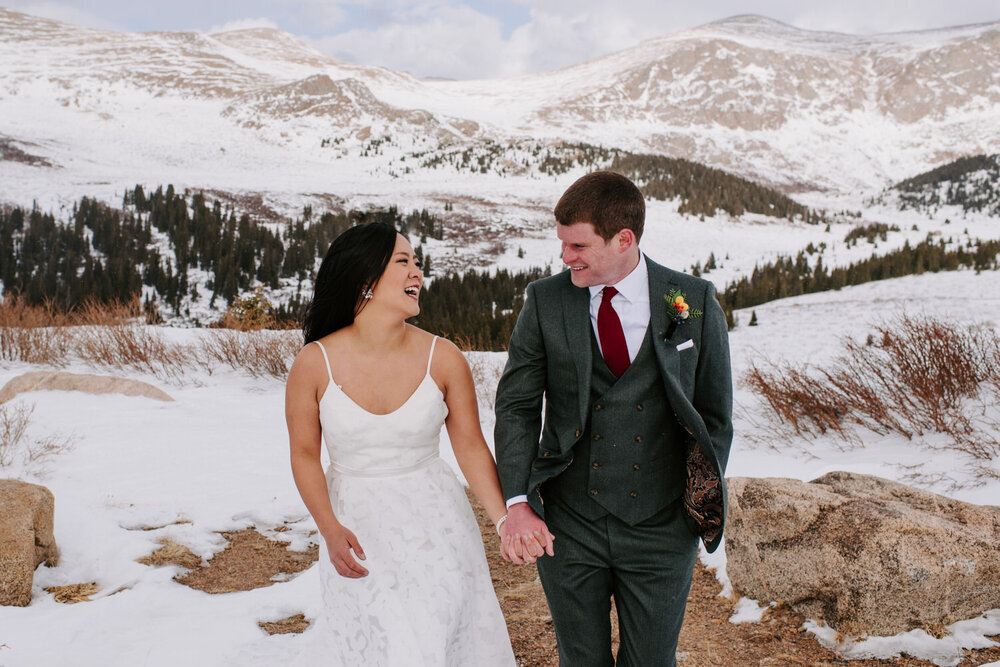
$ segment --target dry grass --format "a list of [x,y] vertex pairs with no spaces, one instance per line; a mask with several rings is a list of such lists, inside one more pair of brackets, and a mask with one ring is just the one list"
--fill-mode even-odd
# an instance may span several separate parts
[[0,467],[10,466],[14,462],[14,458],[30,422],[35,406],[20,402],[15,404],[0,404]]
[[289,617],[275,621],[269,622],[261,621],[257,625],[270,635],[283,634],[302,633],[309,627],[310,623],[301,612]]
[[148,555],[138,558],[137,562],[146,565],[159,567],[169,565],[174,565],[189,570],[201,567],[203,560],[186,546],[178,543],[168,538],[162,538],[159,542],[161,546]]
[[191,360],[191,354],[186,347],[167,343],[160,334],[146,326],[133,321],[100,326],[89,326],[79,331],[78,352],[81,359],[94,366],[108,366],[118,368],[129,368],[168,377],[181,375]]
[[209,368],[219,361],[237,370],[243,370],[255,377],[268,376],[282,379],[286,377],[292,361],[303,345],[300,332],[248,331],[239,331],[227,329],[211,330],[201,341],[197,355],[204,367]]
[[73,604],[81,602],[90,601],[90,597],[96,594],[100,589],[96,582],[88,582],[84,583],[62,586],[56,586],[45,588],[45,591],[53,594],[56,602],[68,604]]
[[495,400],[497,386],[503,371],[503,365],[499,365],[493,362],[487,354],[467,353],[471,350],[464,349],[466,359],[470,367],[476,389],[478,403],[481,409],[492,410]]
[[43,306],[30,306],[18,295],[0,297],[0,360],[53,365],[63,365],[73,346],[72,337],[66,326],[72,322],[66,313],[61,313],[49,303]]
[[910,438],[928,433],[944,433],[952,440],[948,448],[960,451],[982,463],[1000,458],[999,425],[992,416],[1000,402],[1000,340],[995,332],[984,327],[955,325],[930,318],[916,318],[903,315],[877,327],[865,343],[845,339],[843,353],[827,368],[796,367],[786,363],[765,362],[752,365],[743,380],[769,404],[771,419],[794,430],[797,435],[811,437],[833,431],[846,440],[851,439],[850,425],[882,433],[894,432]]

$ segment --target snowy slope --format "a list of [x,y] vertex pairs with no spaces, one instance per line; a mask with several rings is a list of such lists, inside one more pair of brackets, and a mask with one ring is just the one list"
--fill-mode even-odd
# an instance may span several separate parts
[[545,74],[483,81],[420,81],[405,73],[336,61],[289,34],[265,28],[210,35],[186,32],[124,34],[82,28],[0,9],[0,139],[51,163],[51,168],[14,159],[0,160],[0,199],[24,204],[35,198],[95,195],[111,199],[116,189],[135,182],[266,193],[280,200],[298,202],[305,193],[333,193],[350,197],[379,192],[389,180],[394,190],[434,197],[464,188],[485,192],[531,188],[530,177],[462,174],[421,168],[421,156],[453,147],[515,140],[578,141],[689,158],[793,190],[823,190],[832,193],[877,189],[958,156],[995,150],[1000,134],[1000,23],[921,32],[864,37],[804,31],[762,17],[738,17],[654,39],[619,53]]

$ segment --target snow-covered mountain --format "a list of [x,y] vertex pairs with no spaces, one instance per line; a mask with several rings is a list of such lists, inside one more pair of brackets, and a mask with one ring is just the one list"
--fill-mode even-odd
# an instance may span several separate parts
[[[418,80],[408,74],[337,61],[290,34],[267,28],[208,35],[191,32],[119,33],[81,28],[0,8],[0,201],[64,201],[87,194],[111,198],[131,183],[171,183],[223,192],[259,192],[290,204],[309,194],[380,199],[403,190],[422,200],[477,198],[499,205],[515,188],[522,203],[551,198],[552,180],[531,169],[546,156],[546,147],[575,142],[689,158],[795,192],[821,191],[827,194],[876,190],[960,156],[997,151],[1000,134],[1000,22],[929,31],[863,37],[801,30],[759,16],[736,17],[644,42],[636,47],[554,72],[513,78],[462,82]],[[468,169],[460,178],[433,158],[463,150],[482,151],[485,146],[521,171],[516,187],[509,180],[517,170]]]

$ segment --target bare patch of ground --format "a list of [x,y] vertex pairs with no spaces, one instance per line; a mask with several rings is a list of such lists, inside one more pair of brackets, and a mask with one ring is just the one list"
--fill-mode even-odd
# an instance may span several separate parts
[[201,559],[187,547],[168,538],[164,538],[160,540],[161,546],[147,556],[140,557],[137,561],[142,564],[153,566],[175,565],[190,570],[201,567]]
[[202,591],[215,594],[250,590],[267,586],[285,580],[288,576],[309,568],[318,559],[318,546],[311,546],[307,551],[292,551],[288,549],[289,542],[269,539],[251,527],[242,530],[222,533],[229,543],[224,550],[215,554],[205,565],[201,565],[201,559],[186,547],[168,539],[161,540],[162,546],[149,555],[138,560],[142,563],[157,566],[171,564],[186,568],[187,572],[174,578],[177,582]]
[[44,158],[28,153],[18,146],[12,138],[0,135],[0,161],[9,161],[22,163],[30,166],[53,167],[53,164]]
[[280,634],[301,633],[309,627],[310,623],[301,612],[286,618],[271,622],[259,621],[257,625],[270,635]]

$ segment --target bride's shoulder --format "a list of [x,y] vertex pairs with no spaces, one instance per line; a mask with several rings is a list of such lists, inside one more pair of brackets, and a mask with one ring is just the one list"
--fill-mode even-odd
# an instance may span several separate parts
[[438,371],[446,371],[457,364],[465,364],[465,358],[459,347],[449,339],[431,333],[412,325],[408,325],[411,329],[411,333],[422,348],[427,349],[433,344],[433,356],[431,360],[431,371],[433,375]]

